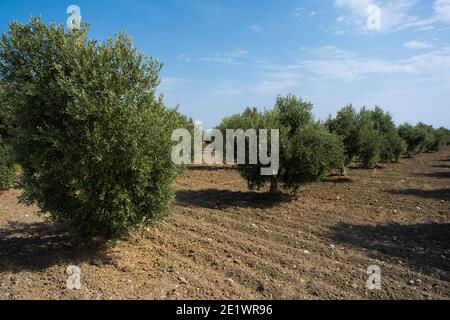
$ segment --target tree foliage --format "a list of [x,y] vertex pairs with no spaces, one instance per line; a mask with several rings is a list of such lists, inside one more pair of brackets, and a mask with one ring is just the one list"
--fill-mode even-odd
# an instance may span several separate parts
[[162,65],[154,58],[147,58],[135,48],[131,39],[123,33],[102,42],[87,39],[88,28],[85,24],[80,31],[66,33],[63,26],[47,25],[40,19],[33,18],[29,24],[11,23],[7,34],[3,35],[0,42],[0,67],[1,85],[5,87],[5,101],[14,108],[14,119],[17,130],[14,139],[14,151],[23,170],[21,181],[23,192],[22,201],[28,204],[37,204],[43,213],[48,213],[53,220],[67,225],[84,236],[103,239],[114,239],[124,235],[132,228],[167,214],[174,194],[171,186],[177,171],[170,158],[172,143],[170,138],[173,129],[184,126],[184,121],[176,110],[167,109],[156,95],[155,90],[160,81],[159,74]]
[[358,154],[359,156],[361,142],[359,128],[358,119],[358,115],[352,105],[349,105],[339,110],[335,118],[329,117],[325,124],[330,131],[340,136],[342,139],[345,149],[345,164],[347,167]]
[[380,162],[397,162],[404,152],[406,147],[404,142],[400,137],[390,114],[377,107],[373,111],[363,108],[358,112],[350,105],[340,110],[337,114],[335,118],[328,118],[326,125],[330,131],[339,135],[343,139],[346,152],[346,165],[350,164],[353,159],[357,157],[362,161],[363,168],[373,168]]
[[380,141],[380,153],[379,157],[382,162],[398,162],[401,156],[406,150],[406,146],[404,142],[399,135],[398,130],[396,127],[391,114],[385,111],[379,107],[375,107],[374,110],[369,111],[370,117],[372,124],[373,129],[378,133]]
[[12,185],[15,180],[14,164],[13,157],[10,144],[11,143],[12,127],[12,115],[11,110],[9,106],[5,101],[4,96],[4,92],[3,87],[0,86],[0,190],[8,189]]
[[315,121],[311,113],[313,105],[292,95],[284,97],[278,97],[274,108],[269,111],[259,112],[254,108],[249,108],[241,114],[234,115],[223,120],[219,128],[224,131],[228,129],[269,129],[279,129],[280,135],[280,167],[277,175],[271,176],[263,176],[260,171],[261,165],[239,165],[238,168],[241,174],[247,181],[250,189],[258,189],[269,182],[271,192],[277,192],[280,185],[287,189],[297,191],[300,186],[324,178],[333,169],[342,167],[344,160],[344,149],[341,139],[327,130],[324,125]]
[[399,127],[399,132],[402,139],[406,142],[408,155],[411,155],[415,153],[428,152],[436,152],[441,150],[449,141],[449,133],[448,129],[443,128],[435,129],[431,126],[422,123],[418,123],[415,127],[410,124],[406,123]]

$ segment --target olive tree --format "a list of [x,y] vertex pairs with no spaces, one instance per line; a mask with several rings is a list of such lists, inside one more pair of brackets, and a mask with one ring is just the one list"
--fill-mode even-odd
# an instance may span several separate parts
[[434,151],[440,151],[444,146],[450,142],[450,131],[444,127],[440,127],[440,128],[434,130],[435,139],[435,143],[432,145],[431,150]]
[[418,132],[415,127],[408,123],[406,123],[399,126],[399,133],[400,137],[404,140],[407,146],[407,153],[409,157],[418,150],[418,147],[421,142],[425,137]]
[[271,184],[269,192],[274,193],[278,192],[280,187],[296,192],[303,185],[318,180],[327,176],[333,169],[342,168],[344,161],[344,150],[342,140],[336,135],[329,132],[324,125],[314,120],[311,112],[313,105],[292,95],[284,97],[278,97],[274,108],[269,111],[259,112],[254,108],[249,108],[241,114],[234,115],[223,120],[219,127],[223,132],[227,129],[241,130],[255,129],[257,133],[259,129],[279,129],[279,170],[275,175],[267,176],[261,175],[260,169],[263,165],[242,164],[238,165],[238,170],[247,181],[250,189],[259,189],[267,183]]
[[85,24],[80,31],[66,32],[63,26],[45,24],[42,19],[32,18],[28,24],[12,22],[0,42],[0,80],[5,89],[5,100],[13,107],[16,130],[13,147],[16,157],[23,170],[21,181],[23,192],[21,200],[27,204],[37,204],[42,214],[48,214],[51,219],[66,225],[83,236],[101,239],[113,239],[123,236],[131,229],[165,215],[169,212],[169,205],[174,195],[172,183],[178,171],[171,161],[171,134],[174,129],[183,125],[183,120],[176,110],[167,109],[155,92],[160,81],[159,72],[162,66],[156,59],[146,57],[136,49],[129,37],[122,33],[103,42],[87,39],[88,28]]
[[363,108],[358,112],[350,105],[340,110],[337,114],[335,118],[330,118],[325,122],[330,131],[342,137],[346,153],[346,165],[349,165],[353,159],[357,158],[361,161],[363,168],[373,168],[381,162],[397,162],[406,149],[405,143],[401,138],[390,114],[385,112],[381,108],[376,107],[372,110]]
[[446,139],[444,133],[442,129],[438,130],[433,129],[432,126],[429,126],[422,123],[417,124],[415,127],[410,124],[406,123],[399,127],[399,133],[401,137],[405,142],[407,146],[408,157],[415,153],[421,153],[427,151],[439,151],[445,144]]
[[342,138],[345,150],[345,160],[344,165],[342,171],[343,174],[346,174],[346,167],[351,164],[354,158],[359,155],[360,147],[360,135],[358,121],[358,115],[356,111],[352,105],[349,105],[339,110],[335,118],[329,117],[325,124],[328,129]]
[[416,127],[417,130],[421,130],[426,132],[424,140],[420,143],[419,148],[422,151],[431,152],[435,152],[439,151],[446,145],[448,137],[447,134],[446,129],[442,128],[436,129],[432,127],[434,126],[424,124],[420,122]]
[[370,111],[370,115],[372,123],[373,128],[379,133],[380,141],[380,158],[382,162],[398,162],[401,156],[405,153],[406,149],[406,145],[400,136],[394,122],[391,114],[385,111],[379,107],[375,107],[374,110]]

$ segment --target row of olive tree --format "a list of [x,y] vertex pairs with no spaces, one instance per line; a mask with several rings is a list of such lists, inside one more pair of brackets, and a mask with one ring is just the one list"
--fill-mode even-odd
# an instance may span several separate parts
[[450,131],[444,128],[434,129],[430,126],[420,124],[415,127],[404,125],[397,128],[390,114],[377,107],[372,110],[363,108],[358,112],[350,105],[345,107],[338,112],[335,118],[330,117],[324,124],[315,120],[311,113],[313,105],[303,101],[294,96],[290,95],[286,97],[278,97],[274,108],[270,111],[260,112],[254,108],[248,108],[242,113],[224,119],[218,128],[225,134],[227,129],[241,129],[245,131],[251,129],[280,129],[280,168],[276,176],[263,176],[260,172],[262,165],[238,165],[238,170],[247,181],[250,189],[259,189],[269,182],[271,193],[278,193],[280,185],[289,190],[297,191],[300,186],[324,178],[332,171],[337,169],[345,174],[347,166],[355,160],[360,160],[363,168],[374,168],[381,163],[398,162],[405,153],[429,151],[439,151],[446,143],[450,143]]
[[242,113],[224,119],[218,128],[224,132],[228,129],[241,129],[245,130],[252,129],[279,129],[279,169],[277,174],[273,176],[262,176],[260,170],[262,165],[238,165],[238,170],[247,181],[250,189],[259,189],[270,182],[270,193],[278,193],[280,185],[296,192],[301,185],[315,181],[325,177],[334,169],[343,167],[344,161],[344,146],[340,137],[328,131],[323,124],[315,120],[311,112],[314,105],[303,101],[292,95],[286,97],[278,97],[274,108],[269,111],[261,112],[249,108]]
[[360,159],[364,168],[374,168],[381,162],[397,162],[406,150],[406,144],[400,136],[390,114],[377,107],[373,111],[363,108],[358,112],[350,105],[340,110],[337,114],[335,118],[329,118],[326,122],[327,128],[332,132],[338,135],[343,139],[345,148],[345,166],[347,166],[356,158]]
[[63,223],[87,238],[115,239],[125,234],[131,229],[167,214],[174,194],[172,184],[179,170],[171,161],[171,134],[176,128],[186,127],[188,121],[175,110],[166,108],[156,93],[161,65],[156,59],[146,57],[136,49],[128,36],[121,33],[105,42],[89,41],[87,25],[75,32],[66,32],[64,26],[46,25],[43,20],[33,18],[29,24],[10,23],[8,33],[3,33],[0,43],[0,83],[1,91],[0,126],[0,176],[3,187],[7,187],[12,176],[12,148],[15,161],[21,166],[20,186],[23,190],[21,200],[26,204],[37,204],[41,212],[49,215],[52,220]]
[[403,124],[397,128],[394,123],[391,115],[378,107],[373,110],[368,110],[363,108],[358,112],[350,105],[340,110],[337,114],[335,118],[330,118],[326,121],[326,125],[330,131],[339,135],[343,139],[345,148],[345,164],[348,165],[356,158],[360,159],[364,168],[374,168],[380,163],[398,162],[405,153],[409,156],[415,153],[439,151],[447,144],[450,143],[450,131],[444,128],[435,129],[431,126],[420,123],[415,126],[408,124]]
[[415,126],[407,123],[399,126],[399,133],[402,138],[405,142],[407,146],[407,155],[410,156],[415,153],[428,152],[436,152],[441,150],[445,145],[450,143],[450,131],[442,127],[438,129],[436,129],[431,126],[420,123]]

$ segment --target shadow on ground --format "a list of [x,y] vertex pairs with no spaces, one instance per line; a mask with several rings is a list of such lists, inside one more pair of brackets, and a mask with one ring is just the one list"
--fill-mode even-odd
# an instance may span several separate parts
[[409,196],[414,196],[424,198],[443,200],[450,200],[450,189],[444,188],[442,189],[425,190],[421,189],[413,189],[395,190],[393,189],[389,190],[385,190],[385,192],[392,194],[398,195]]
[[216,166],[200,165],[197,165],[193,166],[189,166],[188,169],[190,171],[219,171],[236,170],[236,167],[230,166]]
[[347,177],[337,176],[337,175],[335,176],[330,176],[322,180],[321,181],[321,182],[326,183],[343,184],[348,184],[353,183],[353,180],[351,178]]
[[450,168],[450,165],[444,164],[437,164],[439,165],[434,165],[431,167],[437,168],[441,168],[446,169]]
[[102,257],[105,247],[95,243],[86,243],[80,242],[71,236],[60,227],[52,224],[43,222],[35,223],[27,223],[9,222],[9,225],[0,229],[0,273],[5,271],[16,272],[24,270],[31,270],[36,271],[45,269],[59,264],[70,265],[76,265],[82,262]]
[[270,208],[282,203],[291,201],[293,197],[289,195],[285,194],[271,195],[266,193],[252,192],[243,192],[226,190],[210,189],[204,189],[202,190],[185,190],[177,191],[176,196],[176,204],[183,206],[192,206],[213,209],[222,209],[231,207],[252,208],[258,208],[265,209]]
[[436,274],[436,268],[446,273],[439,272],[439,276],[450,280],[448,273],[450,270],[450,258],[448,254],[450,239],[450,224],[425,224],[403,225],[394,224],[373,226],[369,225],[338,224],[329,231],[328,237],[336,243],[348,245],[357,249],[363,249],[373,258],[381,260],[399,260],[413,269],[420,272]]
[[448,179],[450,179],[450,172],[436,172],[432,173],[423,174],[421,175],[427,177],[431,178]]

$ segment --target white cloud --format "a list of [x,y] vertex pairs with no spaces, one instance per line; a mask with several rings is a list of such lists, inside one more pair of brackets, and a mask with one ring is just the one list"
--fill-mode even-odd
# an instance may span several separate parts
[[264,80],[250,86],[250,91],[255,94],[262,95],[267,95],[271,96],[281,94],[299,85],[300,82],[295,80]]
[[261,93],[266,91],[271,92],[281,91],[295,87],[305,81],[313,81],[336,80],[350,82],[356,81],[373,76],[377,77],[391,75],[408,75],[420,81],[428,81],[443,80],[450,83],[450,47],[438,49],[404,59],[391,60],[379,58],[365,57],[344,49],[334,46],[327,46],[318,48],[306,50],[304,56],[296,60],[294,64],[280,65],[266,65],[262,67],[260,77],[265,80],[253,86],[253,92]]
[[165,90],[163,91],[168,91],[172,90],[175,87],[183,84],[190,83],[191,81],[187,79],[172,77],[162,77],[161,80],[160,89]]
[[307,54],[311,56],[313,56],[317,58],[329,58],[348,59],[356,58],[357,56],[356,54],[348,50],[343,49],[335,46],[331,45],[327,46],[316,48],[306,50]]
[[244,49],[237,48],[227,52],[217,53],[213,53],[209,55],[199,57],[195,57],[182,53],[177,56],[177,60],[182,61],[188,63],[194,61],[198,61],[218,63],[229,64],[243,64],[241,60],[250,57],[250,52]]
[[243,64],[240,60],[244,58],[248,58],[250,56],[250,52],[244,49],[236,48],[238,49],[233,49],[232,51],[220,53],[214,53],[208,56],[202,57],[198,59],[200,61],[211,62],[227,64]]
[[301,7],[297,7],[299,8],[295,8],[293,14],[294,16],[299,17],[303,15],[305,11],[305,8]]
[[433,7],[434,10],[436,14],[436,16],[439,20],[447,22],[450,22],[450,0],[438,0],[434,2]]
[[233,57],[241,57],[250,55],[250,52],[244,49],[241,49],[239,48],[223,54],[226,56]]
[[426,42],[416,41],[418,40],[412,40],[414,41],[409,41],[403,44],[404,47],[413,50],[426,49],[433,48],[433,45],[430,44]]
[[335,7],[347,10],[346,14],[338,17],[337,20],[339,28],[347,28],[356,33],[368,33],[367,22],[369,15],[367,11],[368,7],[374,5],[380,8],[381,12],[381,25],[380,32],[394,32],[402,30],[414,28],[423,31],[435,29],[435,25],[439,23],[450,23],[450,0],[437,0],[431,3],[433,12],[432,16],[424,17],[417,16],[414,12],[420,2],[417,0],[398,0],[394,1],[388,0],[335,0]]
[[370,0],[335,0],[335,5],[339,7],[346,7],[353,11],[355,13],[361,15],[365,15],[366,11],[369,6],[373,4],[374,3]]
[[312,58],[306,59],[298,59],[297,64],[299,70],[304,69],[315,75],[320,79],[351,81],[359,80],[372,75],[408,74],[418,76],[422,80],[429,80],[444,79],[450,81],[450,47],[434,50],[424,54],[416,55],[406,59],[394,60],[379,59],[367,57],[362,57],[352,52],[331,46],[310,50]]
[[177,60],[186,62],[187,63],[191,62],[192,60],[192,58],[188,55],[184,54],[180,54],[177,56]]
[[252,31],[256,33],[259,32],[263,31],[263,28],[260,26],[256,24],[254,24],[250,27]]
[[309,11],[305,8],[303,7],[296,7],[293,12],[293,16],[298,17],[311,16],[311,17],[316,15],[317,13],[314,11]]
[[229,57],[215,56],[206,56],[208,57],[203,57],[198,59],[199,61],[210,62],[220,63],[227,64],[236,64],[236,63],[235,59]]
[[380,59],[357,58],[355,59],[341,59],[337,58],[335,59],[311,60],[299,61],[299,64],[308,71],[322,79],[336,79],[346,81],[353,81],[375,74],[388,74],[398,72],[409,72],[408,67],[384,60]]
[[449,81],[450,79],[450,47],[444,47],[446,48],[437,49],[420,55],[416,55],[400,62],[401,63],[409,66],[415,74],[419,75],[425,79],[437,80],[437,79]]

